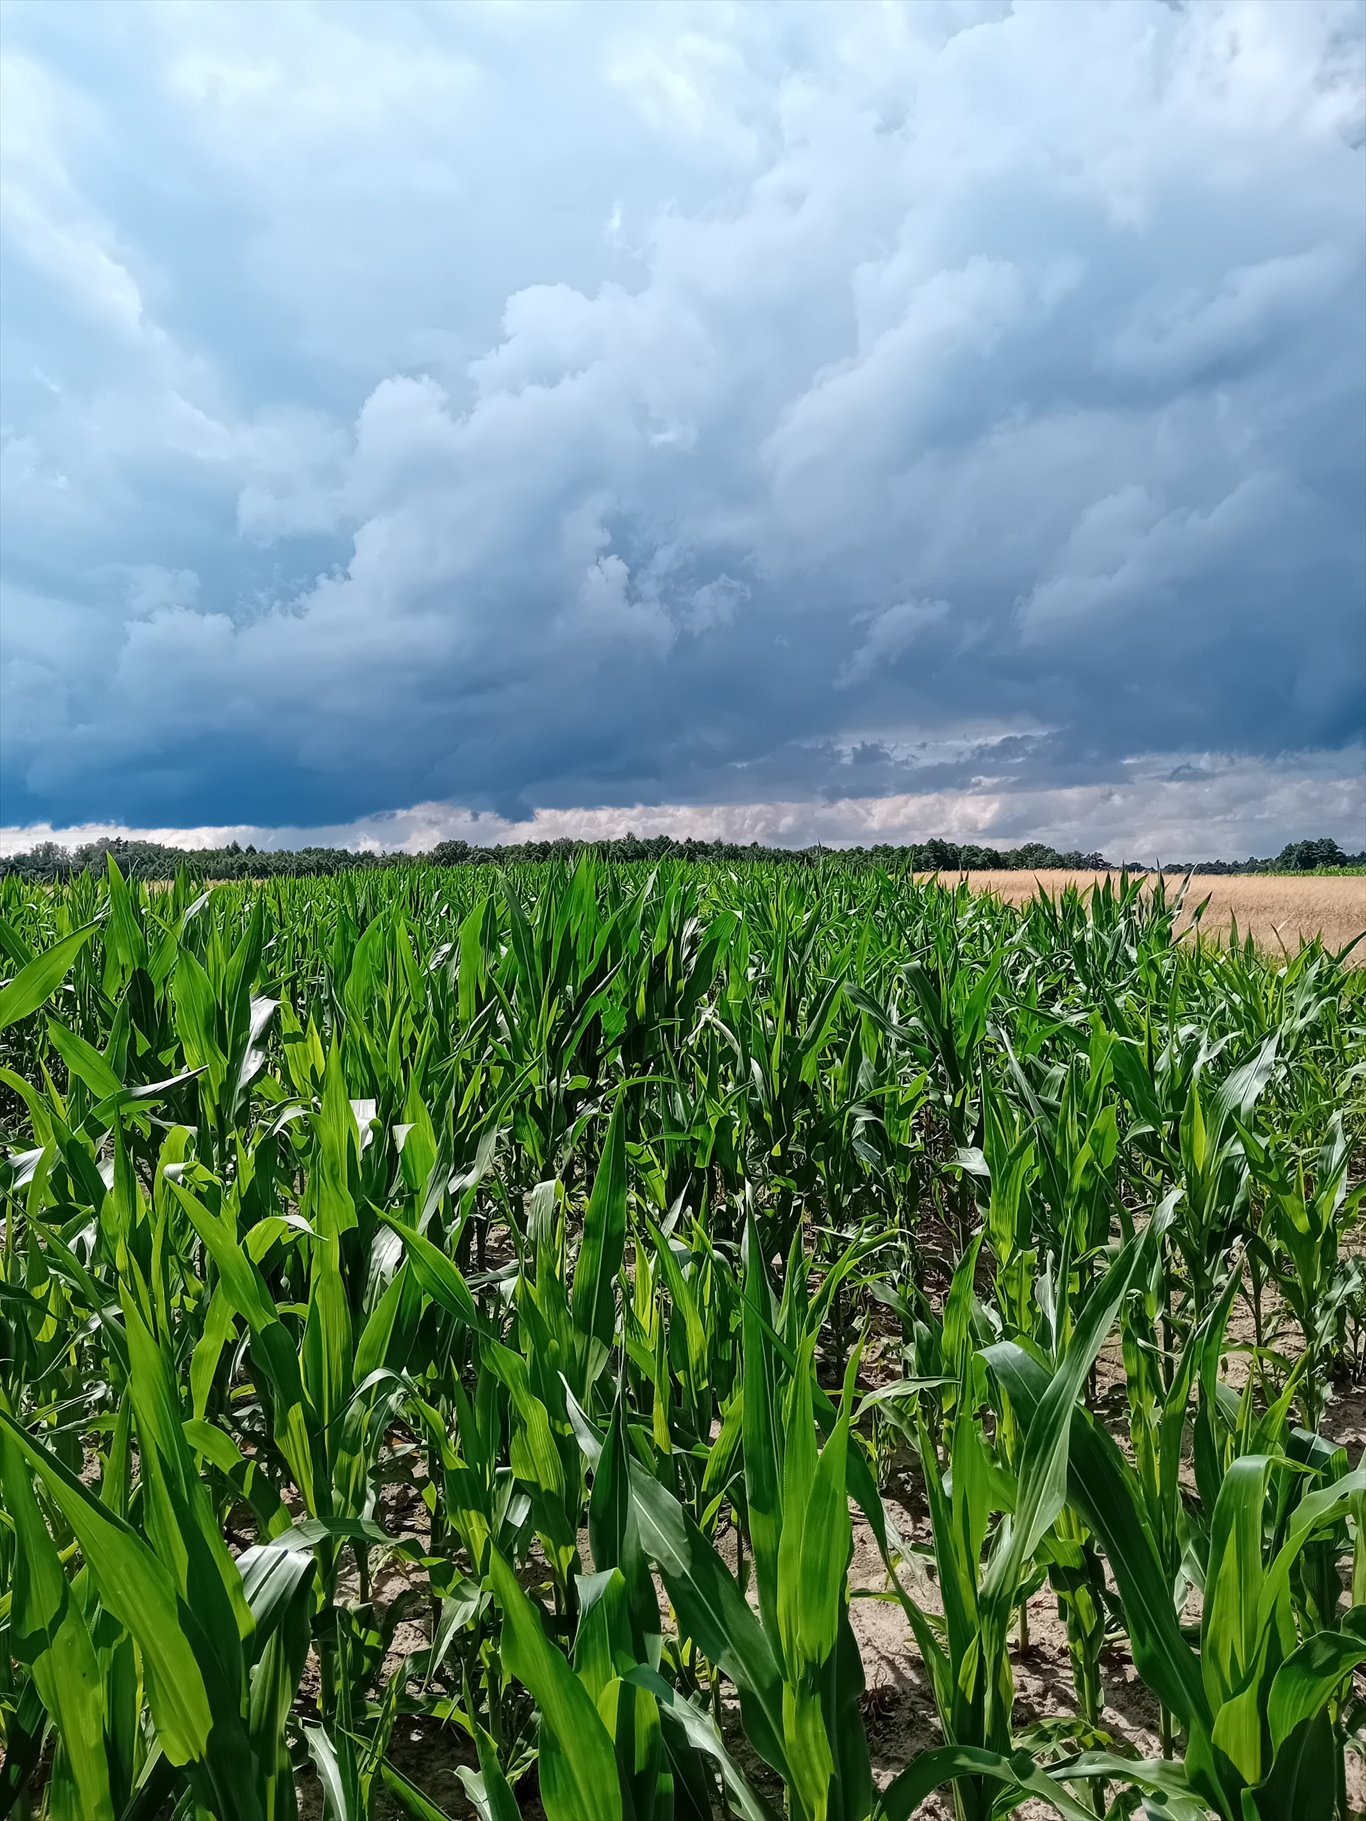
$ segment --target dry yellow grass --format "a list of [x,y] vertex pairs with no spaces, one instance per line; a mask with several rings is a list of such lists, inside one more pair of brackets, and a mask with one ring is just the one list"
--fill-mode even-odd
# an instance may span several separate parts
[[[1207,895],[1210,901],[1200,925],[1204,933],[1222,938],[1228,935],[1235,917],[1241,936],[1250,933],[1261,948],[1277,953],[1282,947],[1293,953],[1303,940],[1320,934],[1328,947],[1341,947],[1366,929],[1366,876],[1196,875],[1191,881],[1185,903],[1191,912]],[[1111,875],[1050,869],[1036,873],[1002,870],[962,875],[975,889],[991,891],[1012,904],[1027,902],[1040,887],[1053,893],[1072,883],[1084,889]],[[1351,959],[1366,966],[1366,945],[1364,941]],[[1179,882],[1169,879],[1169,890]]]

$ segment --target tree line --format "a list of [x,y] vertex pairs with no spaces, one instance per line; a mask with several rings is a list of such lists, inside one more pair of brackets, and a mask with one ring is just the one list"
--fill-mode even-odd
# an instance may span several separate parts
[[[419,853],[313,846],[296,849],[263,849],[234,842],[222,847],[186,849],[151,841],[119,838],[98,839],[69,849],[51,840],[0,859],[0,875],[39,881],[65,879],[84,870],[103,870],[110,855],[125,876],[157,881],[173,879],[182,870],[205,880],[329,875],[344,871],[421,865],[460,866],[572,859],[586,847],[618,862],[673,860],[736,864],[760,862],[806,868],[836,856],[841,864],[946,873],[1004,870],[1153,870],[1147,862],[1113,862],[1098,852],[1062,851],[1040,841],[1002,849],[941,839],[836,849],[817,846],[795,849],[690,838],[680,841],[664,835],[641,837],[631,834],[602,842],[565,839],[487,846],[449,839]],[[1299,873],[1366,866],[1366,852],[1349,854],[1331,837],[1289,842],[1275,858],[1163,863],[1161,870],[1184,874]]]

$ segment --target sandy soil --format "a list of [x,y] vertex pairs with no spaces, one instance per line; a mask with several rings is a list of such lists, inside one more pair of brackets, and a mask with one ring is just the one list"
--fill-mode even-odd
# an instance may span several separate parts
[[[873,1533],[856,1507],[850,1507],[855,1547],[850,1568],[851,1619],[868,1683],[863,1706],[876,1784],[882,1789],[920,1752],[941,1742],[932,1693],[903,1611],[893,1596]],[[1076,1705],[1066,1648],[1066,1632],[1054,1599],[1046,1585],[1029,1600],[1028,1647],[1013,1650],[1017,1730],[1075,1717]],[[456,1767],[473,1759],[459,1729],[418,1719],[399,1722],[391,1744],[392,1761],[452,1817],[472,1816]],[[1123,1648],[1107,1650],[1102,1664],[1107,1700],[1101,1724],[1122,1753],[1160,1756],[1157,1708]],[[934,1576],[924,1557],[931,1537],[923,1508],[899,1473],[885,1493],[891,1520],[914,1554],[901,1567],[903,1585],[927,1614],[943,1611]],[[1336,1388],[1323,1424],[1324,1432],[1346,1445],[1353,1467],[1362,1461],[1366,1436],[1366,1389],[1343,1386]],[[756,1786],[776,1802],[781,1800],[781,1785],[750,1749],[739,1724],[733,1693],[727,1685],[723,1701],[727,1743]],[[387,1497],[384,1525],[398,1534],[424,1534],[426,1510],[408,1490]],[[1123,1435],[1122,1398],[1103,1395],[1122,1385],[1123,1362],[1116,1346],[1101,1357],[1101,1393],[1117,1434]],[[1347,1767],[1350,1812],[1366,1815],[1366,1756],[1349,1751]],[[323,1807],[311,1768],[300,1778],[300,1821],[321,1821]],[[388,1667],[426,1642],[422,1624],[406,1622],[398,1628]],[[393,1562],[374,1589],[381,1606],[409,1584],[409,1570]],[[931,1797],[917,1810],[918,1821],[952,1821],[952,1798],[944,1791]],[[524,1821],[545,1821],[532,1779],[518,1792]],[[735,1534],[725,1519],[715,1540],[719,1555],[734,1571]],[[1020,1821],[1046,1821],[1053,1811],[1033,1799],[1014,1810]],[[380,1821],[400,1821],[400,1806],[382,1793],[375,1804]],[[1241,1359],[1234,1346],[1224,1361],[1226,1375],[1236,1380]],[[585,1571],[592,1566],[586,1530],[578,1538]],[[311,1663],[302,1693],[316,1698],[316,1674]],[[669,1623],[668,1603],[660,1588],[661,1617]],[[1187,1619],[1198,1619],[1198,1596],[1193,1596]]]
[[[875,1538],[862,1513],[852,1504],[853,1556],[850,1567],[851,1619],[867,1682],[862,1706],[876,1784],[883,1789],[917,1754],[942,1742],[932,1692],[906,1618],[891,1589]],[[1077,1711],[1063,1620],[1046,1585],[1029,1600],[1028,1645],[1013,1650],[1016,1732],[1074,1719]],[[391,1742],[391,1760],[455,1821],[474,1815],[456,1771],[474,1757],[458,1727],[417,1717],[400,1719]],[[943,1608],[929,1556],[931,1537],[915,1463],[899,1449],[882,1487],[889,1516],[912,1554],[901,1565],[902,1584],[925,1613],[938,1614]],[[1160,1756],[1157,1708],[1122,1644],[1106,1651],[1102,1663],[1106,1702],[1100,1725],[1122,1755]],[[1353,1468],[1366,1462],[1366,1386],[1342,1380],[1332,1384],[1321,1432],[1346,1447]],[[1118,1336],[1112,1336],[1098,1359],[1096,1408],[1120,1446],[1128,1447],[1123,1358]],[[429,1541],[427,1511],[414,1486],[401,1478],[385,1486],[377,1516],[388,1533]],[[740,1725],[734,1690],[723,1685],[723,1722],[729,1748],[759,1790],[780,1805],[781,1784],[750,1748]],[[1237,1388],[1246,1382],[1253,1329],[1250,1307],[1240,1297],[1229,1322],[1220,1376]],[[377,1574],[372,1593],[381,1609],[422,1580],[417,1568],[392,1557]],[[386,1665],[386,1675],[427,1642],[425,1614],[398,1624]],[[865,1355],[865,1377],[870,1383],[900,1370],[892,1323]],[[1300,1345],[1298,1331],[1269,1289],[1264,1311],[1269,1333],[1292,1358]],[[1366,1753],[1347,1753],[1349,1811],[1366,1817]],[[300,1821],[323,1821],[324,1805],[311,1765],[299,1778]],[[953,1821],[952,1797],[940,1791],[917,1809],[917,1821]],[[545,1821],[532,1776],[517,1790],[523,1821]],[[737,1538],[725,1517],[714,1540],[722,1561],[734,1573]],[[387,1792],[376,1791],[376,1821],[398,1821],[406,1812]],[[1031,1798],[1013,1810],[1019,1821],[1047,1821],[1054,1811]],[[306,1706],[318,1698],[317,1661],[309,1659],[300,1693]],[[545,1569],[534,1546],[522,1578],[533,1592]],[[579,1532],[579,1553],[585,1573],[593,1566],[587,1530]],[[656,1579],[662,1621],[673,1629],[667,1597]],[[1198,1623],[1200,1597],[1193,1593],[1184,1617]],[[343,1575],[341,1598],[355,1597],[353,1577]],[[746,1597],[758,1606],[752,1581]],[[1182,1476],[1193,1491],[1190,1468]]]
[[[1201,921],[1202,932],[1225,939],[1235,918],[1240,935],[1251,933],[1260,947],[1276,953],[1283,947],[1293,953],[1301,941],[1320,933],[1328,947],[1339,948],[1366,930],[1366,876],[1196,875],[1191,881],[1185,901],[1191,913],[1207,895],[1210,901]],[[1070,883],[1084,889],[1114,874],[1053,870],[1036,873],[1021,871],[979,872],[961,875],[973,888],[990,892],[1018,905],[1033,897],[1040,888],[1054,894]],[[1366,943],[1361,944],[1353,959],[1366,966]],[[1169,890],[1178,882],[1169,879]]]

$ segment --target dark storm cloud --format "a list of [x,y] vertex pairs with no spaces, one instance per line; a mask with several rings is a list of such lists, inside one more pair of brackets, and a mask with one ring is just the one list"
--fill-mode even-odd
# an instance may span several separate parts
[[960,793],[1007,829],[1056,794],[1150,778],[1206,790],[1202,754],[1286,781],[1285,804],[1350,821],[1366,712],[1366,296],[1360,11],[1347,6],[944,6],[906,8],[355,8],[37,9],[15,13],[6,70],[2,822],[342,826],[422,803],[524,818],[589,806],[761,806]]

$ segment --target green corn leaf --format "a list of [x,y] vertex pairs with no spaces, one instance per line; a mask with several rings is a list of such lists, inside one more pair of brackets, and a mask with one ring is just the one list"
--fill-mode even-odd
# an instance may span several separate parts
[[786,1681],[796,1682],[809,1665],[804,1656],[802,1633],[810,1595],[804,1576],[804,1545],[818,1463],[812,1395],[814,1335],[802,1345],[790,1387],[782,1447],[782,1518],[777,1561],[777,1595],[778,1633]]
[[291,1518],[276,1489],[265,1473],[260,1462],[246,1458],[228,1435],[203,1419],[190,1419],[183,1424],[186,1440],[194,1453],[215,1468],[234,1489],[234,1493],[250,1506],[258,1526],[258,1535],[265,1541],[290,1528]]
[[497,1335],[480,1314],[468,1285],[456,1265],[421,1233],[381,1211],[379,1217],[398,1237],[408,1255],[421,1288],[430,1298],[472,1332],[491,1341],[497,1341]]
[[[1266,1482],[1271,1463],[1267,1457],[1247,1455],[1232,1462],[1224,1478],[1213,1515],[1202,1627],[1202,1664],[1207,1694],[1220,1721],[1219,1709],[1239,1691],[1256,1654],[1259,1603],[1263,1580],[1262,1532]],[[1260,1774],[1256,1766],[1260,1753],[1259,1718],[1254,1711],[1247,1720],[1253,1731],[1240,1748],[1216,1725],[1215,1738],[1241,1766],[1250,1753],[1251,1767],[1244,1771],[1255,1782]]]
[[35,956],[19,969],[18,973],[0,989],[0,1032],[34,1013],[48,1000],[65,978],[75,960],[92,936],[97,926],[95,922],[90,922],[74,931],[45,952]]
[[107,1608],[138,1642],[148,1681],[148,1697],[159,1745],[171,1763],[203,1767],[213,1787],[222,1791],[244,1821],[258,1821],[261,1811],[252,1776],[253,1763],[240,1712],[229,1705],[217,1676],[217,1655],[193,1611],[179,1598],[169,1573],[130,1527],[100,1504],[48,1451],[37,1444],[1,1409],[0,1425],[29,1462],[76,1537]]
[[1302,1721],[1284,1741],[1267,1778],[1253,1791],[1244,1796],[1244,1812],[1264,1821],[1339,1821],[1341,1810],[1336,1796],[1343,1765],[1343,1753],[1326,1709]]
[[72,1076],[84,1082],[94,1095],[97,1102],[117,1097],[123,1093],[123,1084],[104,1056],[88,1042],[70,1030],[57,1018],[48,1018],[47,1023],[49,1037]]
[[238,1704],[242,1696],[243,1645],[250,1640],[254,1622],[241,1588],[241,1578],[219,1530],[185,1434],[176,1385],[166,1352],[157,1344],[129,1297],[125,1297],[124,1322],[129,1358],[129,1391],[141,1457],[143,1484],[143,1521],[147,1536],[159,1559],[171,1568],[181,1601],[192,1605],[218,1658],[223,1685]]
[[[441,1808],[386,1758],[379,1765],[380,1779],[402,1809],[419,1821],[454,1821],[448,1812]],[[499,1821],[498,1811],[491,1808],[483,1798],[485,1793],[481,1778],[478,1796],[471,1786],[473,1779],[465,1786],[480,1813],[481,1821],[490,1816]],[[515,1806],[510,1811],[511,1821],[521,1821]],[[457,1773],[467,1778],[471,1773],[459,1766]]]
[[[1213,1722],[1204,1688],[1199,1659],[1183,1637],[1173,1603],[1173,1591],[1163,1571],[1146,1520],[1136,1476],[1116,1446],[1084,1409],[1073,1410],[1068,1465],[1068,1495],[1102,1544],[1119,1592],[1135,1662],[1147,1683],[1188,1730],[1208,1734]],[[1013,1341],[986,1348],[983,1356],[1027,1425],[1037,1410],[1050,1382],[1048,1370]]]
[[627,1436],[625,1399],[619,1396],[596,1465],[588,1512],[589,1539],[595,1565],[600,1570],[616,1567],[625,1581],[636,1650],[657,1661],[660,1620],[656,1596],[641,1543],[635,1511],[631,1501],[629,1444]]
[[925,1800],[941,1787],[963,1779],[989,1778],[1002,1784],[1005,1789],[1035,1796],[1071,1821],[1095,1821],[1095,1810],[1084,1807],[1057,1781],[1037,1766],[1026,1751],[1009,1756],[979,1748],[951,1745],[923,1752],[893,1780],[881,1797],[878,1821],[910,1821]]
[[522,1821],[521,1811],[500,1766],[494,1741],[477,1723],[473,1728],[479,1768],[477,1774],[462,1766],[457,1772],[479,1815],[479,1821]]
[[277,1442],[310,1509],[316,1511],[318,1490],[312,1416],[306,1402],[295,1341],[278,1317],[275,1303],[260,1271],[236,1237],[234,1223],[215,1214],[181,1183],[168,1175],[167,1180],[217,1268],[222,1287],[235,1312],[248,1324],[253,1336],[253,1357],[273,1396]]
[[655,1698],[666,1726],[676,1727],[691,1749],[709,1758],[721,1773],[732,1809],[744,1821],[781,1821],[778,1811],[757,1792],[729,1752],[711,1716],[698,1706],[687,1700],[656,1672],[642,1666],[629,1671],[624,1679],[629,1683],[646,1690]]
[[797,1633],[802,1658],[812,1666],[823,1665],[831,1655],[847,1608],[847,1580],[853,1545],[847,1481],[847,1461],[854,1391],[860,1355],[856,1349],[847,1369],[840,1416],[819,1457],[812,1480],[802,1532],[800,1561],[801,1603]]
[[1088,1751],[1052,1774],[1074,1784],[1097,1780],[1118,1782],[1124,1788],[1140,1790],[1159,1798],[1150,1811],[1157,1816],[1172,1821],[1209,1821],[1210,1809],[1194,1789],[1186,1767],[1178,1761],[1138,1760],[1098,1751]]
[[571,1307],[574,1323],[581,1333],[596,1344],[597,1361],[590,1368],[590,1377],[595,1377],[611,1348],[616,1322],[616,1283],[624,1255],[627,1208],[626,1156],[624,1130],[625,1094],[618,1093],[611,1115],[602,1154],[585,1217],[582,1241],[574,1273]]
[[779,1635],[777,1602],[779,1545],[782,1513],[780,1454],[777,1438],[775,1358],[771,1340],[772,1305],[757,1234],[751,1218],[747,1229],[745,1270],[742,1297],[742,1426],[746,1511],[754,1558],[760,1610],[765,1628],[773,1638]]
[[302,1728],[304,1744],[316,1770],[322,1795],[325,1821],[366,1821],[362,1794],[350,1769],[350,1762],[354,1755],[343,1736],[343,1751],[338,1751],[336,1744],[321,1725],[307,1725]]
[[680,1627],[735,1684],[740,1693],[746,1729],[755,1748],[777,1771],[784,1772],[782,1679],[769,1640],[711,1545],[672,1495],[642,1469],[632,1465],[631,1490],[644,1552],[656,1563],[679,1618]]
[[1358,1630],[1322,1631],[1305,1640],[1276,1670],[1267,1704],[1273,1759],[1300,1724],[1320,1713],[1347,1676],[1366,1661],[1366,1622]]
[[1012,1603],[1027,1564],[1067,1500],[1068,1458],[1073,1416],[1085,1382],[1139,1264],[1154,1241],[1154,1228],[1149,1226],[1127,1244],[1093,1292],[1062,1361],[1029,1420],[1024,1442],[1015,1513],[1007,1520],[1009,1543],[994,1555],[985,1586],[987,1597]]
[[586,1689],[567,1661],[546,1637],[540,1618],[500,1551],[490,1550],[489,1582],[504,1618],[503,1658],[509,1671],[532,1693],[541,1715],[540,1779],[542,1800],[549,1821],[623,1821],[624,1812],[616,1759],[611,1739]]
[[88,1627],[39,1510],[29,1467],[8,1431],[0,1432],[0,1481],[18,1545],[14,1560],[8,1647],[14,1657],[29,1667],[61,1745],[62,1758],[54,1768],[47,1798],[52,1821],[113,1821],[114,1809],[104,1737],[106,1718],[101,1671]]

